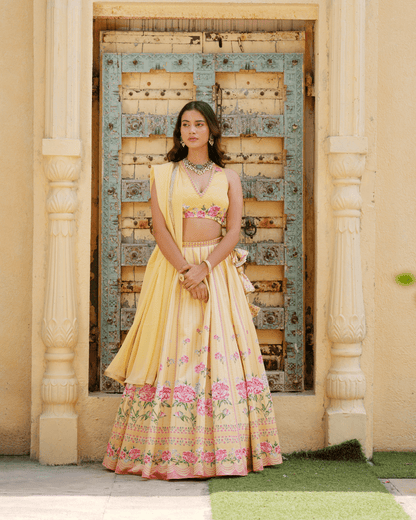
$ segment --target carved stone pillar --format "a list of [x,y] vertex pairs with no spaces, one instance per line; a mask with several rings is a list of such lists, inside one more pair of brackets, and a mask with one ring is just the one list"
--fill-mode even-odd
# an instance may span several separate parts
[[360,367],[360,358],[362,351],[362,342],[366,333],[361,268],[360,237],[360,222],[362,201],[360,194],[360,179],[364,173],[367,141],[364,135],[364,40],[365,0],[331,0],[330,72],[330,136],[327,141],[329,168],[334,186],[331,202],[335,224],[335,233],[328,316],[328,336],[333,343],[331,350],[331,365],[327,378],[327,395],[330,400],[326,413],[326,439],[328,446],[356,437],[366,448],[366,412],[363,401],[366,388],[365,377]]
[[78,395],[78,384],[73,365],[78,338],[77,301],[75,259],[75,214],[77,207],[77,183],[81,168],[81,143],[79,139],[80,105],[80,58],[81,0],[47,0],[46,38],[45,138],[42,144],[45,174],[49,182],[49,192],[46,203],[46,209],[49,216],[47,266],[44,313],[42,324],[42,338],[46,347],[45,358],[46,367],[41,386],[43,410],[39,420],[39,461],[44,464],[69,464],[78,462],[78,418],[75,407]]
[[361,198],[359,189],[360,179],[364,171],[365,155],[340,153],[329,155],[330,172],[334,178],[335,186],[331,201],[335,222],[335,240],[328,319],[328,335],[333,344],[331,350],[331,366],[327,378],[327,395],[331,400],[327,412],[327,442],[331,445],[356,437],[365,446],[366,416],[363,401],[365,394],[365,377],[360,368],[361,343],[365,336],[365,318],[362,285],[360,248],[360,220]]
[[49,238],[47,278],[44,315],[42,326],[42,338],[47,348],[45,355],[46,367],[42,383],[41,392],[43,403],[43,412],[40,418],[40,462],[47,464],[60,464],[77,462],[77,416],[75,409],[78,393],[78,384],[73,367],[74,351],[78,338],[77,304],[76,293],[74,246],[75,223],[74,214],[77,207],[77,198],[75,189],[80,170],[80,158],[61,156],[45,157],[45,171],[49,182],[50,190],[47,202],[47,210],[49,214]]

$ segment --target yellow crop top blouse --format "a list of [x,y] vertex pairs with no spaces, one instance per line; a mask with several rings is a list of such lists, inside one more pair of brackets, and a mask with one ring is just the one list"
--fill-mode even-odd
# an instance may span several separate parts
[[213,220],[222,225],[225,220],[229,204],[228,193],[228,179],[223,169],[217,166],[215,166],[208,185],[201,194],[181,163],[181,171],[184,176],[185,180],[183,184],[183,218],[204,218]]

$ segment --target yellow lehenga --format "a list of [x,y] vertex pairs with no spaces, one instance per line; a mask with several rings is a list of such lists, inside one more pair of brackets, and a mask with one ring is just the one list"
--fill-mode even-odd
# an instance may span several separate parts
[[[246,257],[246,251],[237,249],[215,267],[206,279],[209,295],[208,303],[193,299],[178,281],[178,273],[156,247],[149,261],[134,322],[120,350],[106,371],[106,375],[124,384],[125,388],[103,462],[104,466],[121,474],[136,474],[148,478],[168,479],[199,478],[229,475],[245,475],[250,471],[259,471],[269,465],[280,464],[282,460],[271,397],[251,312],[246,295],[252,288],[241,267]],[[188,263],[198,264],[208,257],[221,238],[205,242],[182,243],[183,196],[186,191],[184,170],[171,163],[152,169],[150,182],[155,182],[159,204],[169,230]],[[214,198],[219,186],[212,185],[208,195]],[[218,169],[217,178],[221,185],[222,170]]]

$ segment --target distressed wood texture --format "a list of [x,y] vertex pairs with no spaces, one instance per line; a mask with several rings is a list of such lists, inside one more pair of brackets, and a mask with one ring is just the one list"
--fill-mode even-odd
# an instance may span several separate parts
[[[106,32],[102,34],[102,142],[101,301],[101,390],[119,392],[119,385],[102,376],[132,323],[140,295],[144,270],[155,244],[153,239],[148,175],[151,165],[165,163],[167,151],[172,147],[172,134],[177,115],[187,101],[197,99],[209,102],[221,121],[227,164],[239,173],[243,185],[244,207],[239,247],[249,251],[246,271],[257,290],[249,299],[262,308],[254,321],[272,391],[301,391],[303,387],[304,342],[303,317],[303,59],[302,53],[275,53],[277,42],[304,43],[304,33],[264,33],[258,39],[253,35],[192,33],[188,34],[125,34]],[[241,52],[261,41],[268,53]],[[205,52],[217,45],[220,36],[229,52]]]

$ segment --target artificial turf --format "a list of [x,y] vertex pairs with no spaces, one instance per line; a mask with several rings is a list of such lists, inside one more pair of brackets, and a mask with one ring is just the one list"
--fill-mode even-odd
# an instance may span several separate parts
[[392,479],[397,478],[416,478],[416,452],[374,452],[373,455],[372,461],[374,465],[372,469],[378,478],[388,478]]
[[259,473],[251,473],[246,477],[224,477],[209,480],[213,520],[314,520],[397,520],[409,518],[379,481],[371,466],[364,462],[339,461],[335,460],[316,460],[309,456],[303,457],[296,453],[294,457],[288,455],[282,465],[270,467]]

